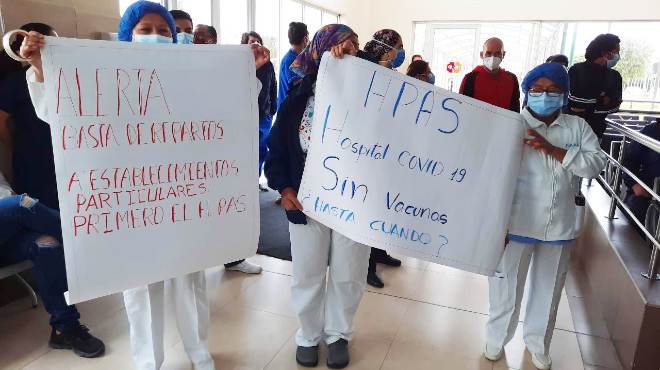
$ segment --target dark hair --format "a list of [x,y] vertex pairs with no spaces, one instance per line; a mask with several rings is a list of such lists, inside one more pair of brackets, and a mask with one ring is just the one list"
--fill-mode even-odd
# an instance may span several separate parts
[[296,45],[301,44],[306,36],[310,36],[306,24],[301,22],[292,22],[289,24],[288,35],[289,43],[292,45]]
[[429,63],[423,60],[418,60],[409,64],[406,75],[413,77],[416,77],[417,75],[426,73],[429,69]]
[[[28,32],[35,31],[43,35],[47,35],[51,34],[54,30],[51,26],[43,23],[27,23],[19,28]],[[17,53],[19,50],[25,36],[18,35],[15,39],[10,46],[13,51]]]
[[621,41],[619,37],[615,35],[611,34],[600,34],[593,40],[589,44],[586,49],[585,57],[587,61],[591,62],[603,56],[602,54],[610,51],[615,49],[619,45]]
[[[366,43],[364,47],[364,51],[372,55],[377,58],[381,58],[385,54],[391,51],[398,42],[402,40],[400,34],[394,30],[388,29],[384,29],[376,32],[373,36],[373,40]],[[384,46],[386,45],[390,47]]]
[[193,23],[192,19],[189,13],[186,12],[182,10],[170,10],[170,13],[175,20],[184,19],[188,20],[192,23]]
[[207,29],[207,30],[211,36],[211,37],[217,41],[217,33],[216,28],[210,25],[205,25]]
[[420,58],[420,60],[423,60],[423,57],[422,56],[418,54],[414,54],[413,56],[412,54],[411,60],[414,60],[416,58]]
[[254,31],[249,31],[251,32],[246,32],[242,34],[241,40],[241,44],[247,44],[249,39],[249,37],[253,37],[257,39],[259,43],[263,46],[263,41],[260,35]]
[[558,63],[568,67],[569,61],[567,56],[562,54],[557,54],[551,56],[547,58],[546,62],[549,63]]

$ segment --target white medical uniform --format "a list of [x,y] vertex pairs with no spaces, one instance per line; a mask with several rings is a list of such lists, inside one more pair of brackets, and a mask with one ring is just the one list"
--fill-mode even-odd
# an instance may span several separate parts
[[531,353],[548,354],[561,293],[564,286],[570,254],[570,246],[579,233],[580,227],[576,224],[577,208],[575,204],[576,184],[575,177],[590,178],[596,177],[606,164],[606,156],[601,152],[599,142],[589,125],[580,117],[562,114],[549,126],[533,117],[526,108],[522,113],[528,127],[535,130],[555,146],[568,151],[562,163],[530,147],[525,145],[512,212],[509,234],[537,240],[533,242],[511,241],[506,248],[495,275],[489,279],[490,308],[486,334],[489,347],[500,348],[510,341],[517,327],[521,303],[528,271],[530,275],[528,301],[524,326],[524,342]]
[[[125,306],[130,326],[131,349],[137,369],[142,370],[156,370],[160,368],[164,360],[164,308],[165,282],[161,281],[144,286],[123,291]],[[206,283],[204,271],[200,271],[175,278],[169,280],[171,291],[171,300],[175,311],[177,326],[185,349],[196,370],[214,370],[214,363],[208,349],[209,306],[206,291]]]
[[292,304],[298,316],[301,326],[295,337],[298,346],[309,347],[315,346],[322,341],[331,344],[340,339],[351,340],[353,332],[353,319],[365,290],[370,249],[319,223],[308,217],[306,225],[289,223],[289,227],[293,265]]
[[[165,282],[159,282],[128,290],[123,293],[125,306],[130,326],[132,354],[138,370],[156,370],[161,367],[164,357],[163,339],[164,323],[164,290]],[[209,314],[208,299],[206,293],[206,282],[204,272],[200,271],[176,278],[170,279],[178,329],[185,349],[194,366],[194,370],[214,370],[214,363],[208,349],[207,338],[207,331],[209,324]],[[34,71],[30,68],[26,74],[30,94],[37,116],[42,120],[48,123],[48,118],[44,84],[36,82]]]

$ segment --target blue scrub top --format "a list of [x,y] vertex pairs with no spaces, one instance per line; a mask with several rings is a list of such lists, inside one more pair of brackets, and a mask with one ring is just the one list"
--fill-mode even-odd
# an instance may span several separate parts
[[279,81],[279,87],[277,99],[277,104],[278,112],[281,105],[286,98],[293,84],[296,80],[300,80],[300,77],[289,69],[290,66],[297,56],[298,54],[291,48],[284,56],[280,62]]
[[14,183],[12,188],[19,194],[26,193],[35,198],[50,208],[59,209],[55,170],[50,128],[48,124],[42,121],[37,117],[30,97],[25,75],[25,71],[19,71],[9,75],[0,82],[0,109],[10,115],[15,127],[13,138],[12,166]]

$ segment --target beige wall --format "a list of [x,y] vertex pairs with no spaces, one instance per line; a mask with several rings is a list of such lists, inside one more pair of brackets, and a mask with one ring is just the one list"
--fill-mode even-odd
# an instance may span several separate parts
[[0,15],[5,30],[15,29],[28,22],[42,22],[53,26],[61,36],[85,38],[98,38],[98,32],[115,32],[119,18],[118,1],[114,0],[0,0]]

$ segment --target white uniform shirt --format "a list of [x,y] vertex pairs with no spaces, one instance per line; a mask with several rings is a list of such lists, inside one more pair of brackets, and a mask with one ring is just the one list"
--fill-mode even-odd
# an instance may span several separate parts
[[566,156],[561,163],[555,159],[527,145],[524,146],[523,155],[512,211],[509,234],[532,238],[543,241],[571,240],[578,236],[579,230],[576,226],[577,210],[574,197],[578,191],[576,177],[595,178],[606,165],[606,156],[601,152],[598,139],[585,120],[577,116],[562,114],[549,126],[533,117],[526,108],[522,113],[527,127],[535,130],[554,146],[567,150]]

